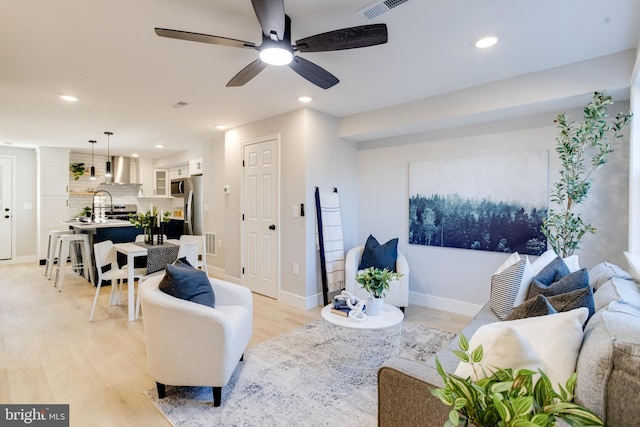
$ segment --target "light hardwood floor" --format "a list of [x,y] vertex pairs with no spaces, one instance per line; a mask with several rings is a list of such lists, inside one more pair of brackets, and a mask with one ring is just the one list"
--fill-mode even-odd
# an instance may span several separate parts
[[[72,426],[120,427],[125,426],[169,426],[168,422],[143,395],[144,391],[155,386],[154,380],[148,373],[142,320],[127,322],[126,305],[106,307],[110,287],[103,288],[92,323],[88,318],[95,290],[88,282],[74,275],[67,276],[61,293],[44,277],[44,267],[34,264],[0,265],[0,403],[38,404],[57,403],[70,404],[70,420]],[[287,332],[309,322],[320,318],[320,307],[305,311],[296,309],[260,295],[254,295],[254,331],[250,346]],[[411,305],[406,312],[406,319],[456,333],[469,321],[468,317]]]

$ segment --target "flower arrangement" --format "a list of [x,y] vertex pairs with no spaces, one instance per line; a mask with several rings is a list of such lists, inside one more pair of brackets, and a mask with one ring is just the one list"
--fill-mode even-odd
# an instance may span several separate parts
[[375,267],[370,267],[358,272],[355,279],[373,298],[383,298],[385,293],[389,288],[389,283],[394,280],[396,280],[403,276],[401,273],[393,272],[386,268],[382,269]]
[[169,211],[165,212],[164,211],[158,212],[157,207],[151,206],[151,209],[145,212],[147,213],[129,214],[129,222],[133,224],[137,228],[143,228],[145,236],[145,241],[149,243],[153,241],[152,233],[154,228],[160,227],[161,223],[169,222],[170,213]]
[[[501,426],[506,427],[551,427],[557,425],[557,419],[562,419],[572,426],[605,426],[595,413],[573,402],[573,393],[576,383],[576,372],[568,379],[565,387],[560,386],[560,393],[554,390],[549,379],[541,370],[537,372],[525,369],[516,370],[497,368],[487,377],[474,382],[470,377],[466,379],[446,372],[436,357],[436,365],[439,375],[444,379],[444,388],[432,389],[431,393],[443,403],[452,408],[445,426],[473,425],[479,427]],[[476,366],[483,358],[483,350],[481,345],[469,352],[469,343],[465,335],[459,334],[459,350],[454,350],[454,354],[463,362],[470,363],[476,373]],[[533,377],[537,374],[541,375],[534,385]]]

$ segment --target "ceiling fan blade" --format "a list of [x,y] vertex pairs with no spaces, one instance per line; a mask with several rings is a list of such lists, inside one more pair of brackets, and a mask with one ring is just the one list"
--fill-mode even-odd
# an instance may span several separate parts
[[387,27],[386,24],[375,24],[346,28],[332,31],[304,38],[296,41],[296,47],[299,52],[315,52],[340,50],[358,48],[372,46],[386,43],[388,39]]
[[239,72],[227,83],[226,87],[236,87],[244,85],[252,79],[262,71],[268,64],[262,61],[261,59],[257,59],[244,68]]
[[190,32],[161,28],[155,28],[155,33],[159,36],[183,40],[198,42],[242,48],[251,48],[255,49],[255,44],[251,42],[211,35]]
[[267,37],[269,37],[271,33],[277,34],[278,41],[284,39],[285,27],[285,19],[284,0],[252,0],[252,3],[255,13],[262,28],[263,34]]
[[289,66],[292,69],[301,76],[316,85],[324,89],[327,89],[339,83],[339,79],[321,67],[301,57],[295,56]]

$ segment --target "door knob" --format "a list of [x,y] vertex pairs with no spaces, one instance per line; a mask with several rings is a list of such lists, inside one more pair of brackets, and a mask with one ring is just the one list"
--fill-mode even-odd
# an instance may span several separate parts
[[11,217],[9,215],[5,215],[6,220],[7,219]]
[[7,212],[11,209],[8,208],[3,209]]
[[276,228],[277,227],[273,224],[268,227],[270,230],[275,230]]

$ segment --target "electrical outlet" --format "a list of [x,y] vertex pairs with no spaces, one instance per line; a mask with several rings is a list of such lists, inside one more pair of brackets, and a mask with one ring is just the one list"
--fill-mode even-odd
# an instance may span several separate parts
[[297,275],[298,273],[299,275],[299,267],[298,263],[295,263],[294,261],[293,266],[293,274]]

